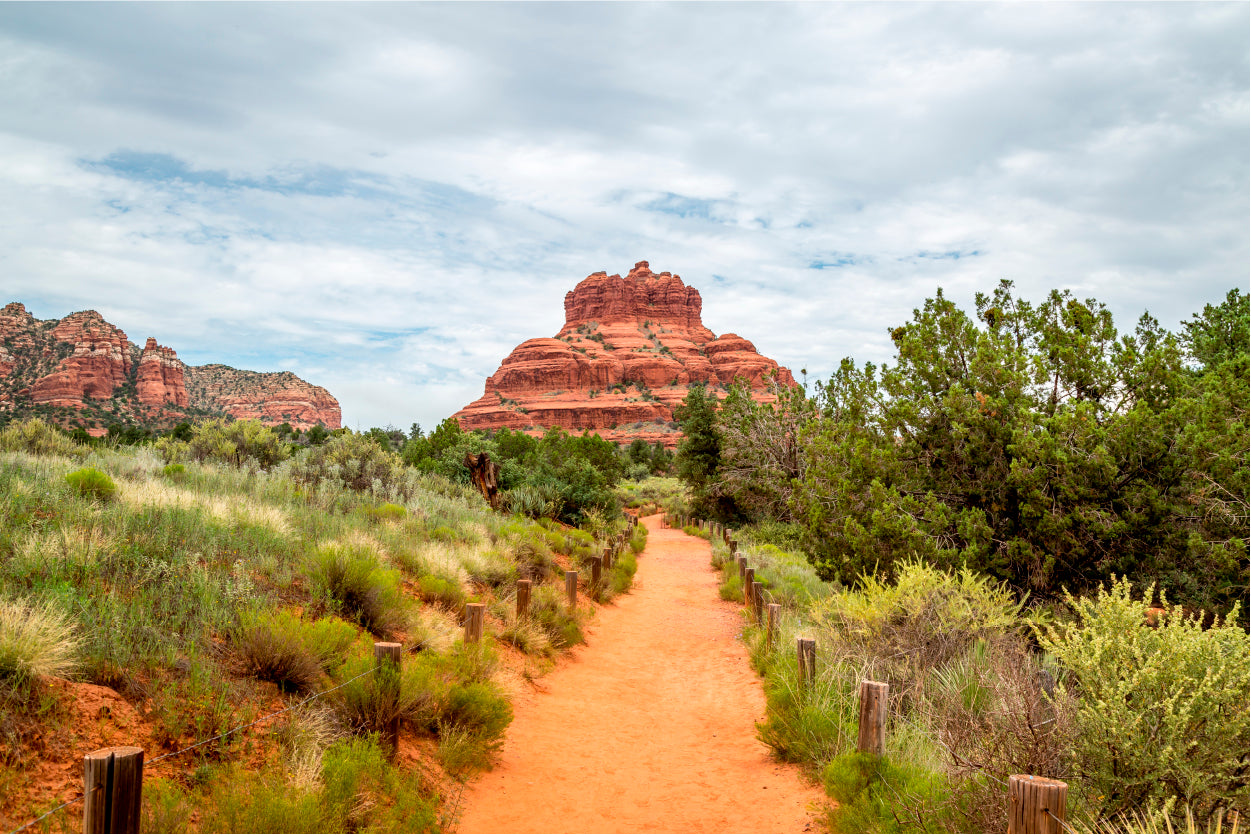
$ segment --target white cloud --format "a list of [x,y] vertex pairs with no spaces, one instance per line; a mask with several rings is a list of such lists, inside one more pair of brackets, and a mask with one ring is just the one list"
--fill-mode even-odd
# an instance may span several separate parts
[[1107,302],[1125,329],[1148,307],[1168,326],[1248,280],[1248,12],[1245,4],[515,4],[9,5],[0,28],[0,264],[5,293],[46,318],[93,306],[137,338],[152,334],[193,362],[223,361],[263,369],[289,367],[337,394],[349,425],[434,423],[481,393],[483,380],[521,339],[555,333],[563,321],[563,294],[591,271],[623,272],[641,258],[701,289],[708,327],[740,333],[782,363],[827,375],[842,356],[888,360],[887,327],[901,323],[940,285],[962,304],[1006,276],[1031,298],[1059,285]]

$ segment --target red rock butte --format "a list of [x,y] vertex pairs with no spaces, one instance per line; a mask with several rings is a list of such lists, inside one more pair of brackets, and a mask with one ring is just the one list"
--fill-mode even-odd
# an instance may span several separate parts
[[722,397],[735,378],[746,382],[760,402],[774,402],[778,387],[796,385],[790,371],[759,353],[750,341],[729,332],[719,337],[703,325],[701,293],[670,272],[652,273],[647,261],[639,261],[626,277],[594,272],[565,295],[565,324],[555,337],[530,339],[517,346],[486,383],[483,396],[453,415],[465,430],[509,428],[537,434],[553,426],[577,433],[587,430],[619,443],[640,438],[674,447],[682,436],[673,418],[673,410],[685,397],[692,383],[704,383],[712,395]]
[[126,419],[165,425],[194,415],[225,414],[239,419],[256,418],[271,426],[285,421],[302,430],[320,423],[331,429],[340,428],[340,405],[324,388],[309,384],[289,372],[263,373],[234,369],[223,365],[189,366],[179,360],[175,351],[148,337],[142,350],[129,341],[125,333],[93,310],[74,313],[59,320],[37,321],[20,302],[11,302],[0,311],[0,413],[44,406],[79,413],[78,419],[61,415],[57,420],[74,424],[86,421],[90,434],[103,434],[105,424]]

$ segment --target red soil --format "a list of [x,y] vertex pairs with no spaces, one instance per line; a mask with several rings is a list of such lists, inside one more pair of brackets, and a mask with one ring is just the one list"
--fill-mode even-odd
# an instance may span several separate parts
[[718,600],[718,574],[711,568],[708,542],[660,526],[660,516],[647,517],[649,545],[640,557],[634,592],[600,611],[588,630],[588,644],[518,700],[499,765],[466,791],[459,832],[797,832],[815,830],[814,818],[825,799],[820,789],[804,782],[796,767],[777,762],[755,735],[755,722],[765,718],[765,703],[760,682],[749,665],[746,648],[737,638],[742,622],[736,606]]

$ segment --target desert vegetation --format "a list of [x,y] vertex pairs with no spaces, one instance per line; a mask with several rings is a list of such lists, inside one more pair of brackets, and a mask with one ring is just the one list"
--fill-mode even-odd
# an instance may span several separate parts
[[[781,389],[777,404],[759,404],[739,385],[721,402],[694,388],[679,413],[685,435],[675,461],[691,513],[733,525],[740,548],[785,616],[772,648],[754,625],[745,634],[768,690],[769,714],[759,734],[780,756],[807,766],[840,804],[827,822],[834,831],[1001,831],[1007,825],[1004,782],[1009,774],[1034,774],[1069,781],[1069,824],[1087,831],[1245,831],[1248,819],[1248,296],[1237,289],[1169,332],[1145,314],[1131,334],[1120,334],[1102,304],[1056,292],[1037,305],[1020,300],[1004,282],[968,315],[940,293],[890,333],[898,351],[895,365],[858,367],[851,359],[815,390]],[[890,684],[890,724],[884,757],[857,754],[858,686],[866,678]],[[794,641],[800,634],[818,641],[818,679],[806,689],[797,678]],[[743,600],[742,582],[724,544],[714,538],[714,562],[723,569],[722,597]]]
[[[14,829],[82,791],[72,776],[49,779],[46,763],[67,774],[86,752],[110,744],[136,744],[145,748],[144,827],[157,831],[430,831],[453,826],[460,782],[491,764],[511,718],[511,696],[526,678],[541,675],[560,652],[581,641],[590,601],[571,612],[564,594],[564,569],[579,570],[589,583],[589,557],[625,527],[610,491],[599,497],[594,479],[553,495],[543,512],[492,512],[476,489],[433,466],[414,467],[368,432],[335,431],[314,444],[249,421],[211,421],[139,445],[81,444],[49,424],[29,419],[0,429],[0,786],[0,819]],[[640,532],[595,593],[603,601],[628,589],[645,534]],[[404,655],[395,682],[375,670],[374,642],[401,643]],[[462,626],[466,603],[486,604],[486,637],[467,645]],[[76,828],[82,806],[74,804],[39,821],[32,831]],[[519,578],[533,583],[530,611],[518,618],[515,596]],[[393,753],[384,732],[398,721],[402,750]],[[101,713],[83,716],[83,704],[102,697]],[[124,712],[123,735],[103,730]],[[624,459],[612,446],[605,451],[617,467]],[[576,516],[580,529],[558,520]]]

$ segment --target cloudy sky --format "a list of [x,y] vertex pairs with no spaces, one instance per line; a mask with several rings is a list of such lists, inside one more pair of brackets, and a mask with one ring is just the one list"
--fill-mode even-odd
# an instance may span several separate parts
[[841,359],[890,360],[889,327],[903,323],[939,287],[962,304],[1007,277],[1031,300],[1058,286],[1106,302],[1124,330],[1148,309],[1169,328],[1249,279],[1248,3],[1153,4],[561,3],[208,4],[0,3],[0,292],[45,320],[93,307],[139,342],[152,335],[191,364],[218,362],[256,370],[291,370],[339,397],[346,426],[434,424],[482,393],[483,382],[518,341],[559,331],[565,293],[594,270],[625,273],[639,259],[680,275],[704,295],[704,323],[716,333],[737,332],[784,365],[825,377]]

